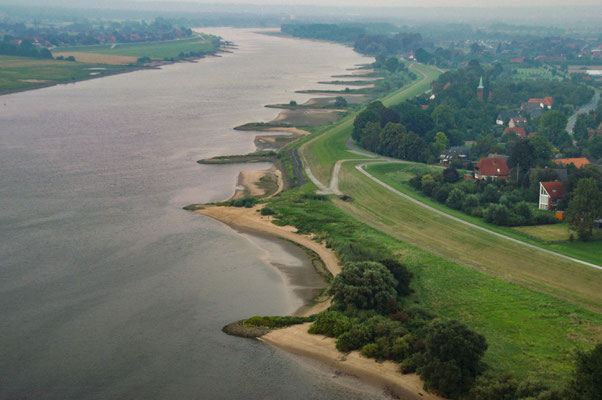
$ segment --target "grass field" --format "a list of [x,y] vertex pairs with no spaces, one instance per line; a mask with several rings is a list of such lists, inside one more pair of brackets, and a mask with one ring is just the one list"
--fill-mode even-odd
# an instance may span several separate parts
[[49,60],[45,60],[30,58],[7,56],[0,56],[0,93],[6,93],[12,91],[51,85],[53,84],[71,82],[88,78],[94,73],[107,74],[122,71],[124,67],[108,66],[106,70],[89,70],[98,64],[90,64],[65,61]]
[[471,216],[441,204],[417,191],[406,182],[416,173],[427,172],[435,167],[419,164],[382,164],[367,167],[367,171],[382,181],[410,196],[430,206],[466,221],[516,239],[595,264],[602,265],[602,241],[593,241],[585,243],[579,241],[569,242],[566,225],[562,224],[514,228],[503,227],[485,222],[483,219]]
[[167,58],[177,58],[180,53],[199,52],[204,53],[212,51],[215,49],[213,44],[209,38],[203,36],[186,39],[183,39],[159,42],[139,43],[131,43],[112,45],[83,46],[58,48],[53,51],[53,55],[67,54],[72,55],[78,60],[79,59],[77,53],[91,53],[96,54],[97,59],[103,60],[102,54],[106,63],[110,64],[112,60],[119,60],[122,58],[112,58],[107,56],[131,57],[137,59],[141,57],[148,57],[152,59],[161,60]]
[[[395,254],[414,274],[412,288],[414,292],[407,300],[408,304],[418,303],[443,319],[458,319],[485,336],[490,346],[484,360],[495,371],[512,373],[521,378],[531,376],[553,382],[567,377],[572,367],[572,352],[576,349],[590,349],[597,340],[602,339],[602,316],[564,301],[487,275],[445,259],[410,244],[394,234],[399,232],[393,220],[399,218],[398,214],[389,218],[384,210],[392,205],[386,201],[376,213],[371,210],[370,197],[379,202],[388,197],[366,182],[360,182],[361,194],[356,191],[353,203],[337,200],[333,202],[302,199],[300,191],[312,193],[316,186],[309,184],[300,190],[289,191],[271,200],[271,207],[284,216],[285,222],[295,225],[303,232],[311,232],[334,243],[334,248],[344,256],[345,249],[337,247],[336,243],[355,243],[378,252]],[[379,221],[375,224],[365,224],[366,219]],[[349,185],[356,185],[345,178]],[[355,178],[364,177],[353,174]]]

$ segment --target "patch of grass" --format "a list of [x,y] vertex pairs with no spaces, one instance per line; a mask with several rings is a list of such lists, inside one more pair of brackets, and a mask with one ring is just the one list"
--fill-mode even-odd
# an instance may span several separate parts
[[540,240],[549,242],[562,241],[569,241],[569,230],[567,225],[563,223],[548,225],[532,226],[526,226],[516,227],[512,228],[512,229],[521,233]]
[[88,64],[76,62],[52,60],[45,60],[29,58],[8,56],[0,56],[0,93],[6,93],[12,91],[51,85],[53,84],[71,82],[97,76],[91,74],[96,73],[100,76],[125,71],[129,67],[117,66],[101,66],[107,68],[100,70],[89,70],[99,65],[95,64]]
[[152,59],[177,58],[180,53],[198,52],[202,53],[206,53],[216,50],[213,42],[206,36],[191,38],[157,42],[116,44],[113,48],[112,44],[106,45],[83,46],[65,47],[55,49],[55,53],[66,52],[82,52],[122,56],[129,56],[138,58],[143,57],[148,57]]

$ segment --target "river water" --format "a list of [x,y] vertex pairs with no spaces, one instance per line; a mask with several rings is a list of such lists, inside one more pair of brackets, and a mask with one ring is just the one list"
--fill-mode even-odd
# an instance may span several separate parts
[[236,43],[239,49],[221,57],[173,65],[0,97],[0,398],[71,399],[250,399],[365,398],[366,394],[345,386],[261,342],[227,336],[220,331],[225,324],[252,315],[275,315],[293,312],[302,303],[286,278],[273,264],[282,264],[289,268],[309,268],[302,252],[290,244],[242,234],[208,218],[183,211],[182,205],[221,200],[233,195],[237,174],[243,168],[258,168],[240,165],[214,166],[196,164],[196,160],[217,155],[252,152],[254,133],[231,130],[244,122],[273,120],[278,111],[264,108],[263,104],[305,100],[310,96],[294,94],[297,89],[321,88],[314,83],[342,73],[355,64],[371,61],[337,44],[271,37],[246,30],[223,28],[204,30]]

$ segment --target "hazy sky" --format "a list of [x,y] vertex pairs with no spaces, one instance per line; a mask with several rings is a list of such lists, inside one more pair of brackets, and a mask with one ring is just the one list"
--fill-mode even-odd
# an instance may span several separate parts
[[[235,3],[242,4],[279,5],[303,5],[330,6],[397,7],[500,7],[519,6],[573,6],[580,5],[584,6],[601,5],[601,0],[210,0],[159,0],[167,2],[187,2],[209,4],[231,4]],[[157,1],[155,0],[135,0],[140,2]]]

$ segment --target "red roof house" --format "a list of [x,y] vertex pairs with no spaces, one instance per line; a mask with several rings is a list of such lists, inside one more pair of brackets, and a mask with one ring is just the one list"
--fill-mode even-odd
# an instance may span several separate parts
[[516,58],[510,59],[510,62],[513,63],[523,63],[525,61],[525,57],[519,57],[521,58]]
[[508,126],[512,128],[524,125],[527,123],[527,119],[524,117],[514,117],[510,119],[509,124]]
[[482,158],[475,166],[474,171],[474,175],[475,179],[479,180],[486,179],[502,179],[507,180],[510,172],[508,166],[503,158]]
[[578,168],[583,168],[585,165],[590,164],[589,160],[586,158],[567,158],[563,159],[555,159],[554,162],[558,165],[562,165],[567,166],[571,164],[573,164]]
[[587,130],[588,136],[589,138],[600,135],[602,135],[602,129],[589,129]]
[[521,138],[525,138],[526,136],[526,132],[524,128],[525,127],[508,127],[504,130],[504,134],[513,133],[518,137]]
[[539,104],[541,108],[544,108],[551,109],[554,101],[553,97],[547,96],[543,98],[532,98],[528,100],[528,103],[534,103]]
[[528,135],[529,138],[536,136],[538,133],[539,132],[530,132]]
[[563,194],[563,186],[562,182],[558,181],[554,181],[550,182],[540,182],[539,207],[540,210],[549,210],[556,209],[559,201],[562,200]]

